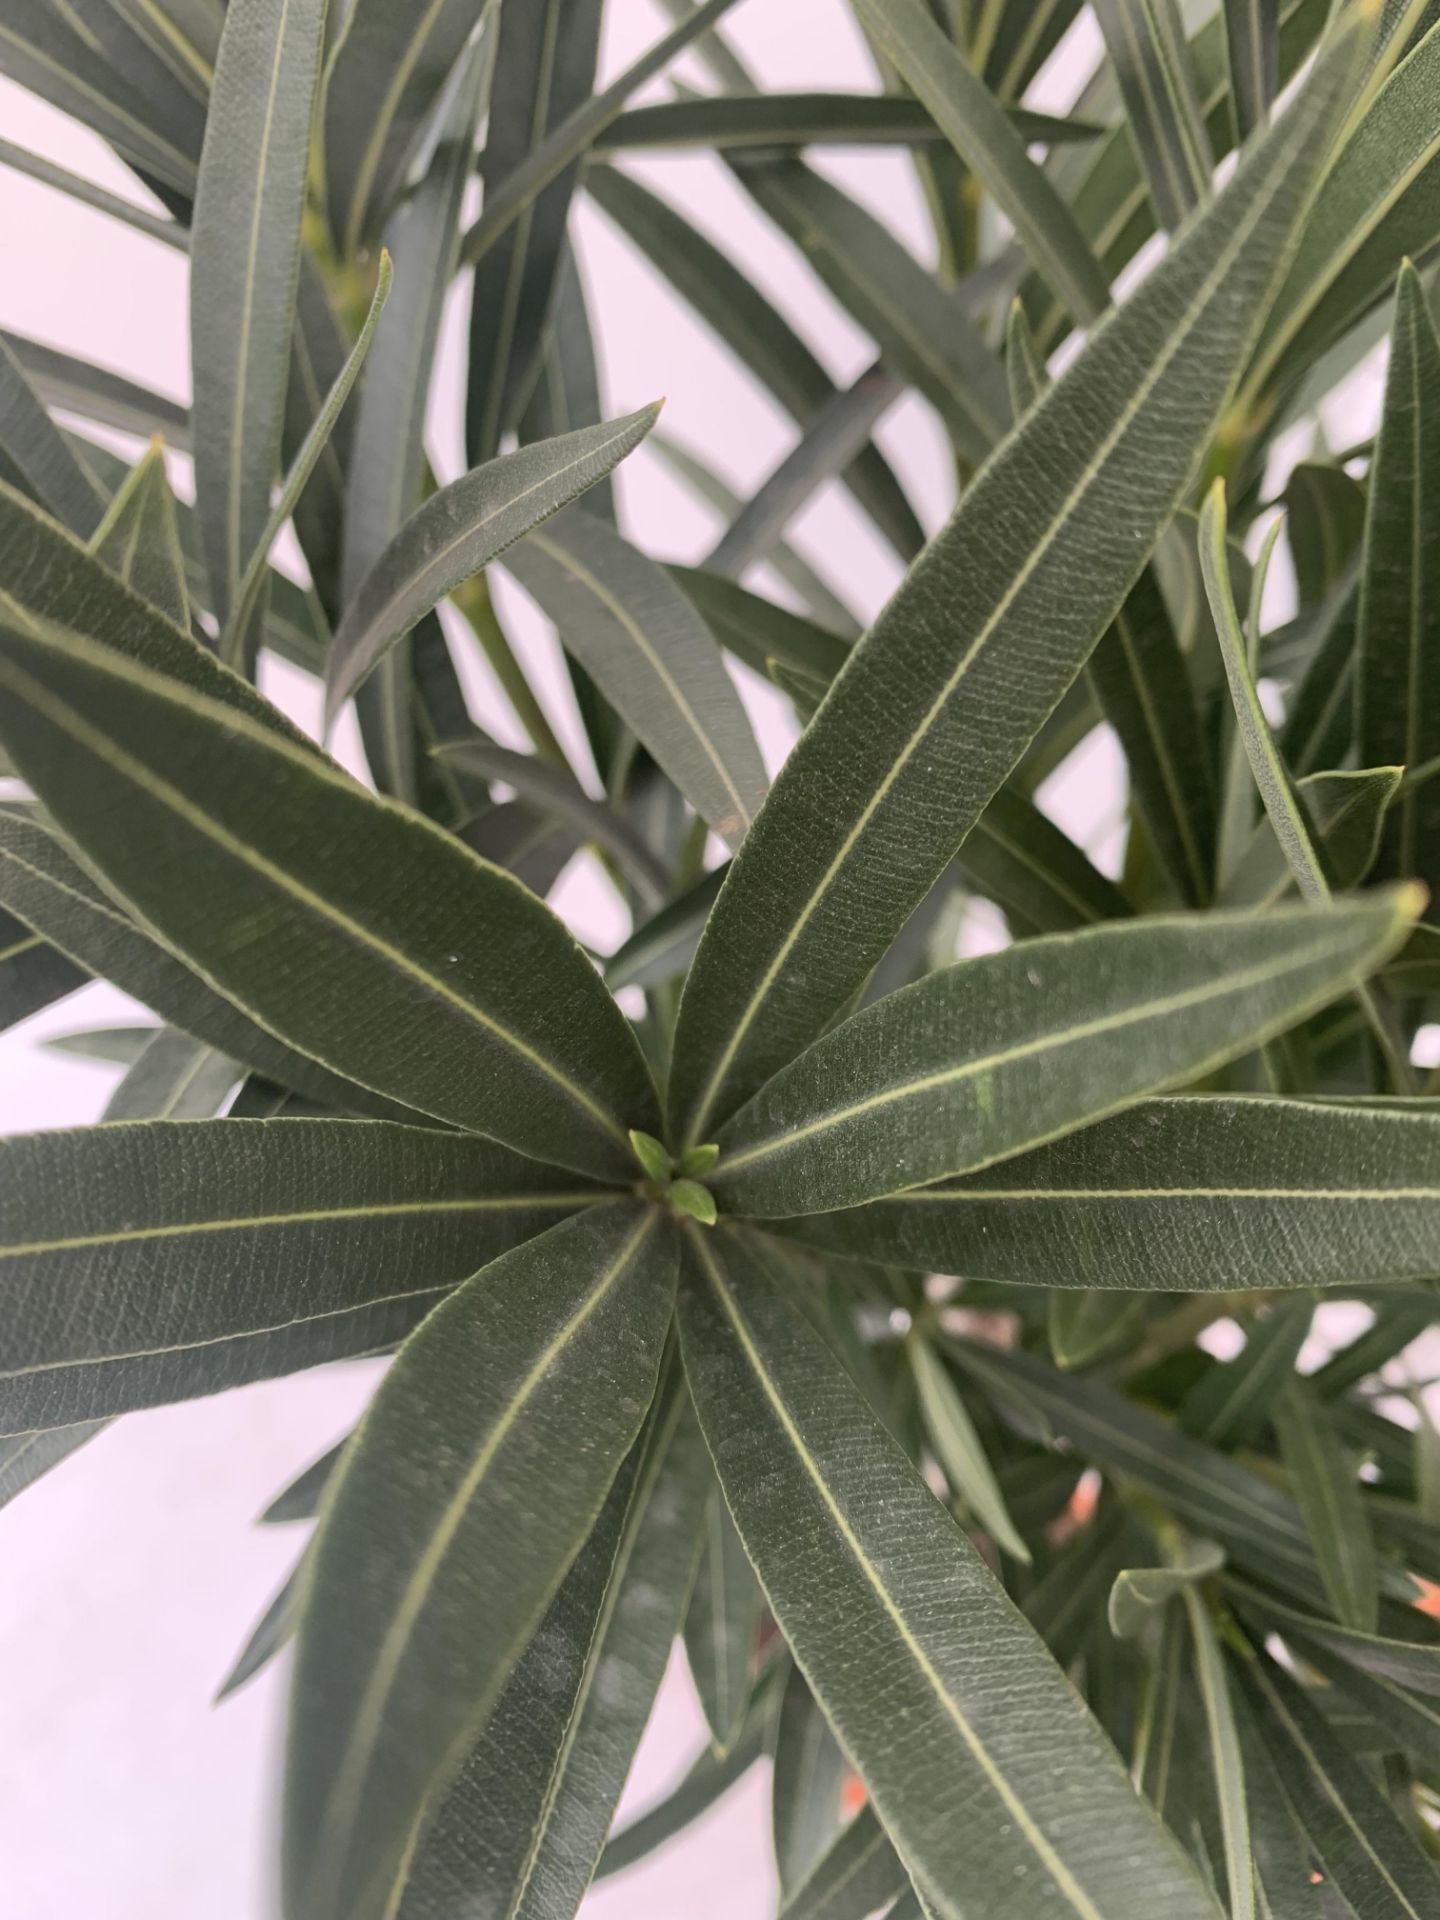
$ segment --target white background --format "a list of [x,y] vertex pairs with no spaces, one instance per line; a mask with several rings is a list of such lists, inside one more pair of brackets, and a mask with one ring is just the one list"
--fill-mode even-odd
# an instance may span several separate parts
[[[379,1371],[365,1362],[127,1418],[0,1515],[0,1897],[7,1920],[262,1920],[275,1911],[271,1862],[276,1764],[283,1717],[284,1661],[219,1709],[208,1704],[215,1687],[296,1555],[304,1530],[256,1528],[253,1519],[277,1489],[351,1425]],[[188,401],[186,270],[182,257],[0,168],[0,322]],[[665,394],[664,429],[701,452],[744,494],[759,482],[792,443],[789,422],[620,238],[587,206],[578,215],[579,245],[601,341],[608,409],[616,414]],[[589,1897],[585,1914],[754,1920],[774,1910],[762,1768],[682,1845]],[[708,229],[792,317],[842,382],[867,365],[874,351],[713,160],[666,155],[636,169]],[[144,1013],[99,985],[0,1038],[0,1131],[96,1119],[115,1074],[41,1050],[45,1035]],[[726,24],[764,82],[775,87],[872,88],[873,76],[844,0],[748,0]],[[893,561],[845,497],[832,487],[800,519],[792,534],[868,615],[894,585]],[[720,529],[644,450],[625,467],[620,487],[629,531],[660,557],[699,559]],[[11,138],[125,194],[139,192],[98,141],[1,80],[0,127]],[[681,1774],[704,1738],[683,1662],[677,1658],[627,1793],[627,1807],[644,1806]],[[1115,756],[1102,739],[1046,797],[1072,833],[1111,859],[1122,795]],[[950,506],[944,445],[926,408],[909,398],[890,413],[879,435],[932,528]],[[911,172],[899,156],[841,155],[822,162],[928,258],[926,226]],[[432,406],[432,447],[445,478],[461,468],[458,354],[465,311],[455,302]],[[603,54],[607,75],[626,65],[667,23],[651,0],[611,0]],[[604,892],[582,873],[565,884],[560,900],[582,936],[608,948],[626,929]],[[552,638],[512,591],[505,597],[553,703],[564,701]],[[748,677],[744,689],[772,768],[790,738],[783,702]],[[467,687],[486,726],[520,743],[486,670],[466,658]],[[307,723],[314,702],[283,673],[267,684]],[[1049,77],[1056,102],[1071,93],[1083,68],[1073,49]],[[578,752],[580,736],[566,702],[561,731]],[[1373,369],[1357,397],[1373,404]]]

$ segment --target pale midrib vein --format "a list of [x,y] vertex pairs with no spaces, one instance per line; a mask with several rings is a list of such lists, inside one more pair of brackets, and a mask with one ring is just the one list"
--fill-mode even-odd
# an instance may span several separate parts
[[[538,194],[526,202],[517,215],[515,236],[508,255],[494,365],[487,372],[487,387],[479,453],[484,454],[500,437],[501,411],[510,374],[521,299]],[[531,115],[529,157],[543,141],[552,101],[558,15],[556,0],[545,0],[546,12]],[[485,186],[486,197],[491,196],[491,183],[487,175]]]
[[[1315,1415],[1307,1402],[1300,1400],[1299,1406],[1297,1463],[1302,1458],[1306,1469],[1305,1477],[1314,1489],[1330,1531],[1330,1542],[1344,1586],[1344,1604],[1336,1611],[1349,1612],[1361,1597],[1356,1582],[1357,1569],[1338,1493],[1338,1486],[1322,1457],[1321,1440]],[[1299,1478],[1292,1468],[1292,1478]],[[1352,1625],[1350,1619],[1341,1624]]]
[[603,1653],[613,1623],[619,1611],[622,1592],[654,1491],[664,1471],[668,1450],[676,1432],[685,1403],[683,1393],[676,1393],[652,1437],[627,1510],[623,1534],[608,1576],[603,1602],[595,1620],[582,1676],[562,1738],[553,1761],[543,1802],[504,1920],[518,1920],[540,1858],[543,1845],[598,1677]]
[[[1011,1046],[883,1090],[847,1106],[831,1110],[804,1124],[764,1138],[745,1150],[725,1157],[720,1172],[729,1177],[741,1168],[871,1112],[969,1080],[1000,1067],[1004,1067],[1134,1025],[1223,999],[1310,967],[1329,950],[1320,945],[1298,949],[1282,961],[1255,965],[1179,993],[1162,996]],[[1181,1063],[1176,1073],[1187,1072],[1189,1063]]]
[[809,251],[826,256],[853,281],[900,337],[909,341],[912,350],[947,397],[971,423],[988,449],[994,446],[1000,434],[996,423],[979,406],[977,397],[971,390],[973,377],[970,370],[952,366],[935,354],[927,331],[913,327],[911,314],[904,304],[891,302],[882,283],[858,270],[854,257],[835,246],[827,233],[810,218],[802,201],[798,206],[793,196],[787,196],[782,182],[775,181],[780,197],[788,200],[792,215],[809,239]]
[[1373,1848],[1361,1824],[1356,1821],[1345,1799],[1337,1791],[1322,1763],[1269,1680],[1257,1667],[1256,1678],[1270,1706],[1300,1754],[1314,1784],[1334,1808],[1348,1830],[1357,1841],[1411,1920],[1424,1920],[1394,1880],[1380,1855]]
[[355,176],[344,236],[346,257],[353,257],[358,247],[361,227],[382,153],[391,133],[400,100],[446,0],[430,0],[430,4],[416,25],[381,100]]
[[149,1361],[221,1347],[228,1347],[359,1314],[378,1307],[449,1291],[461,1281],[453,1281],[379,1295],[263,1326],[237,1328],[219,1334],[159,1347],[84,1355],[0,1371],[0,1383],[28,1380],[50,1374],[69,1374],[136,1361]]
[[834,1496],[754,1342],[725,1277],[697,1230],[689,1236],[756,1380],[859,1571],[870,1586],[900,1640],[993,1791],[1012,1816],[1025,1839],[1074,1910],[1086,1920],[1105,1920],[1031,1817],[1028,1808],[996,1764],[900,1612]]
[[1034,858],[1023,844],[1008,837],[996,826],[986,813],[977,821],[974,833],[982,838],[989,838],[1051,891],[1087,925],[1097,924],[1101,917],[1091,903],[1070,888],[1057,873]]
[[[583,1089],[515,1033],[439,978],[246,844],[190,802],[177,788],[130,755],[12,661],[7,667],[12,686],[18,677],[21,692],[54,726],[183,821],[191,831],[208,840],[368,951],[452,1006],[534,1067],[584,1110],[612,1139],[625,1140],[624,1129]],[[353,784],[343,774],[328,775],[323,763],[252,722],[249,729],[267,746],[292,759],[314,777],[349,794]],[[227,712],[227,725],[244,733],[245,715]]]
[[172,1116],[210,1061],[221,1057],[216,1050],[202,1043],[197,1047],[191,1062],[175,1082],[155,1118],[162,1120]]
[[1134,76],[1150,118],[1152,136],[1151,147],[1159,162],[1165,182],[1178,208],[1183,209],[1192,204],[1192,197],[1186,190],[1187,183],[1176,171],[1174,154],[1167,138],[1165,116],[1152,85],[1152,76],[1139,35],[1134,9],[1134,4],[1143,4],[1143,0],[1118,0],[1115,10],[1121,30],[1129,45]]
[[241,544],[242,482],[245,438],[241,427],[246,415],[250,344],[256,292],[256,269],[266,197],[266,181],[278,89],[286,48],[286,37],[291,0],[283,0],[275,35],[271,72],[257,155],[256,186],[247,247],[240,324],[234,367],[234,399],[229,422],[230,450],[229,466],[230,494],[225,515],[227,603],[233,600],[242,570]]
[[46,944],[38,935],[31,935],[0,949],[0,964],[8,962],[26,953]]
[[917,1188],[887,1196],[878,1205],[914,1203],[1057,1202],[1194,1201],[1206,1200],[1307,1201],[1322,1204],[1342,1202],[1440,1201],[1440,1185],[1384,1188],[1217,1186],[1125,1188],[977,1188],[971,1189]]
[[[499,501],[492,510],[469,523],[444,546],[427,559],[423,572],[404,581],[375,613],[365,618],[356,639],[345,647],[345,659],[353,659],[359,640],[377,632],[388,633],[397,616],[403,620],[405,603],[412,599],[417,585],[428,597],[432,580],[445,575],[445,563],[456,551],[503,516],[520,507],[534,495],[557,483],[562,485],[570,474],[596,460],[603,460],[613,447],[622,443],[633,427],[629,422],[626,427],[557,468],[548,470],[526,488]],[[515,538],[535,537],[532,533]]]
[[412,1201],[356,1204],[342,1207],[299,1209],[291,1212],[229,1216],[206,1220],[110,1230],[39,1241],[0,1245],[0,1261],[152,1241],[258,1229],[278,1229],[351,1220],[376,1220],[408,1216],[541,1209],[570,1209],[629,1197],[620,1192],[597,1188],[568,1191],[552,1190],[454,1198],[421,1198]]
[[630,637],[634,645],[663,685],[714,768],[733,804],[740,825],[749,826],[753,817],[752,811],[741,796],[723,759],[717,752],[680,687],[625,606],[610,593],[601,580],[579,562],[573,553],[557,545],[542,532],[527,535],[528,542],[539,547],[589,589]]
[[1141,660],[1126,608],[1122,607],[1113,624],[1129,664],[1132,680],[1171,809],[1172,821],[1180,839],[1197,897],[1204,898],[1208,888],[1208,879],[1188,809],[1181,791],[1179,777],[1169,751],[1169,743],[1160,724],[1149,681]]
[[[131,0],[131,4],[149,18],[155,31],[172,45],[181,61],[202,84],[198,89],[187,84],[187,90],[203,101],[214,78],[214,69],[175,21],[171,20],[153,0]],[[184,77],[178,68],[161,54],[165,64],[183,83]]]
[[312,1891],[321,1872],[338,1888],[359,1809],[359,1787],[382,1728],[385,1710],[397,1680],[409,1637],[425,1607],[432,1585],[476,1492],[525,1408],[558,1358],[608,1297],[661,1217],[655,1209],[649,1209],[578,1307],[548,1341],[498,1415],[447,1504],[402,1593],[356,1708],[325,1806],[311,1879]]
[[[1424,481],[1423,448],[1424,407],[1419,370],[1420,340],[1411,340],[1408,359],[1412,420],[1412,458],[1409,620],[1407,635],[1407,702],[1405,722],[1406,743],[1405,762],[1408,767],[1419,760],[1420,697],[1422,680],[1423,605]],[[1407,875],[1415,870],[1417,836],[1419,824],[1419,799],[1412,794],[1402,806],[1400,842],[1401,872]],[[1418,326],[1429,324],[1424,313],[1418,317]]]
[[1038,44],[1054,13],[1057,0],[1041,0],[1033,8],[1031,17],[1014,50],[1010,63],[1000,77],[996,92],[1002,98],[1008,97],[1021,75],[1034,47]]
[[[1200,324],[1211,300],[1272,203],[1273,193],[1257,197],[1188,306],[1185,324],[1173,327],[1157,357],[1049,523],[1046,533],[1032,548],[947,679],[919,725],[884,776],[794,921],[754,990],[703,1089],[686,1139],[691,1146],[702,1137],[719,1091],[758,1012],[829,889],[893,787],[949,703],[959,685],[1063,533],[1074,511]],[[1052,395],[1064,392],[1058,386],[1043,397],[1030,417],[1032,439]]]

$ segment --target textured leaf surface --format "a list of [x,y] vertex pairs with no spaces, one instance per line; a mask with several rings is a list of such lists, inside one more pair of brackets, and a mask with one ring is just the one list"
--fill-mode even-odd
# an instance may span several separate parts
[[479,1911],[536,1920],[575,1913],[587,1885],[666,1664],[695,1568],[708,1461],[677,1365],[663,1382],[647,1425],[614,1485],[594,1532],[578,1557],[418,1853],[400,1912],[401,1920],[470,1920]]
[[1212,161],[1188,63],[1188,53],[1175,0],[1097,0],[1095,9],[1125,102],[1129,126],[1159,221],[1172,232],[1209,197]]
[[184,564],[173,497],[159,445],[152,444],[115,496],[92,537],[92,552],[119,578],[183,630],[189,627],[189,609]]
[[233,0],[227,11],[205,130],[191,238],[191,327],[197,498],[204,534],[214,613],[224,622],[234,600],[243,570],[267,517],[283,427],[311,122],[319,81],[326,0]]
[[[282,1041],[209,985],[144,926],[128,916],[81,865],[55,834],[26,813],[0,810],[0,899],[68,959],[57,977],[56,991],[68,991],[89,973],[105,978],[217,1051],[262,1069],[281,1083],[330,1106],[375,1117],[417,1117],[334,1073]],[[7,1007],[12,986],[0,1003]]]
[[699,1140],[821,1029],[866,975],[962,841],[1121,606],[1219,415],[1284,256],[1351,57],[1343,48],[1315,76],[1301,101],[1253,152],[1227,189],[1120,312],[1097,328],[1083,353],[1005,442],[849,662],[785,768],[716,908],[690,979],[677,1034],[672,1111],[677,1132]]
[[1039,1905],[1097,1920],[1126,1911],[1138,1879],[1168,1914],[1213,1916],[1210,1898],[1177,1847],[1132,1790],[1103,1736],[1042,1646],[819,1339],[780,1297],[739,1241],[714,1234],[688,1240],[681,1325],[687,1369],[723,1486],[782,1628],[825,1711],[859,1766],[879,1812],[938,1914],[1029,1918]]
[[[1431,526],[1440,498],[1440,345],[1418,276],[1408,267],[1400,274],[1384,407],[1370,481],[1360,605],[1359,748],[1363,765],[1392,761],[1412,769],[1440,753],[1440,556]],[[1423,879],[1433,892],[1440,890],[1440,783],[1432,781],[1417,790],[1398,794],[1387,828],[1383,858],[1388,870]]]
[[100,522],[104,497],[95,479],[79,461],[52,420],[10,345],[0,338],[0,470],[8,469],[46,510],[87,539]]
[[0,1426],[7,1432],[61,1426],[230,1387],[389,1344],[403,1336],[456,1282],[593,1197],[586,1185],[480,1141],[375,1121],[219,1121],[141,1123],[9,1138],[0,1144],[4,1216],[0,1216],[0,1282],[9,1332],[0,1384]]
[[775,1077],[719,1134],[722,1156],[714,1183],[732,1210],[770,1216],[851,1205],[974,1169],[1045,1141],[1163,1086],[1198,1077],[1327,1001],[1392,954],[1405,936],[1416,903],[1382,896],[1372,904],[1251,916],[1153,917],[1018,946],[944,969],[855,1015]]
[[389,1912],[416,1845],[591,1529],[650,1405],[672,1309],[676,1258],[672,1227],[654,1210],[630,1206],[589,1212],[486,1268],[434,1315],[392,1368],[347,1456],[327,1507],[306,1588],[291,1721],[284,1861],[286,1912],[297,1920],[371,1920]]
[[1293,1380],[1276,1404],[1273,1415],[1282,1455],[1297,1500],[1314,1545],[1326,1594],[1340,1624],[1360,1633],[1374,1633],[1378,1620],[1378,1572],[1375,1550],[1360,1490],[1356,1463],[1350,1458],[1325,1409],[1302,1383]]
[[428,113],[480,19],[492,8],[492,0],[419,0],[412,6],[395,7],[380,0],[356,0],[326,68],[323,113],[324,178],[331,233],[342,257],[353,257],[362,243],[375,237],[399,188]]
[[786,1222],[783,1229],[852,1255],[918,1268],[1059,1286],[1173,1288],[1195,1291],[1413,1280],[1432,1274],[1440,1261],[1440,1124],[1430,1115],[1380,1106],[1350,1108],[1273,1099],[1202,1096],[1156,1100],[978,1175],[843,1212]]
[[603,1175],[628,1169],[624,1127],[654,1119],[647,1071],[622,1018],[566,930],[521,886],[418,818],[374,799],[312,752],[101,650],[75,641],[25,639],[3,635],[6,738],[28,778],[103,875],[171,942],[247,1012],[333,1069],[354,1077],[415,1107]]
[[701,1558],[683,1628],[688,1662],[711,1733],[712,1745],[721,1756],[732,1750],[742,1727],[752,1687],[752,1662],[763,1605],[755,1575],[719,1491],[712,1483],[706,1509]]
[[561,640],[704,819],[734,846],[742,838],[765,793],[765,773],[749,722],[707,628],[665,572],[598,519],[577,509],[561,515],[506,554],[503,563],[555,623]]
[[401,527],[357,590],[337,631],[327,672],[327,714],[331,716],[393,643],[455,587],[484,567],[608,473],[638,445],[653,424],[659,409],[651,406],[626,418],[535,444],[481,466],[431,496]]

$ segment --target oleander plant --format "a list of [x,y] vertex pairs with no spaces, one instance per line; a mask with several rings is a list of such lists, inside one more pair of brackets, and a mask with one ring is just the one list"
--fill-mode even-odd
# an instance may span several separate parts
[[[63,1044],[125,1066],[101,1125],[0,1141],[0,1498],[13,1498],[122,1414],[358,1356],[394,1355],[356,1432],[282,1491],[267,1516],[315,1526],[231,1679],[292,1659],[280,1875],[286,1920],[559,1920],[765,1764],[784,1920],[1432,1920],[1440,1911],[1440,1446],[1423,1373],[1440,1269],[1440,927],[1425,916],[1440,883],[1440,347],[1426,265],[1440,255],[1440,8],[1423,0],[852,0],[876,73],[871,93],[766,93],[738,53],[728,0],[667,0],[642,58],[597,80],[601,0],[2,0],[0,70],[101,136],[135,182],[120,195],[4,141],[0,160],[189,256],[190,407],[29,338],[0,336],[0,1010],[7,1026],[102,977],[154,1011],[154,1025],[70,1033]],[[795,423],[790,451],[745,501],[641,411],[602,407],[571,216],[584,198],[659,270]],[[844,387],[730,252],[629,164],[676,148],[708,149],[874,346],[874,364]],[[678,1635],[712,1740],[668,1798],[618,1825],[620,1793]],[[612,471],[648,439],[725,522],[702,565],[663,565],[664,527],[618,526]],[[868,630],[790,522],[834,482],[895,554],[898,586]],[[1123,867],[1106,874],[1042,807],[1049,778],[1102,727],[1125,757]],[[953,457],[954,514],[929,541],[875,428],[907,389],[934,413]],[[831,149],[902,149],[934,226],[927,258],[836,181]],[[465,297],[464,472],[437,471],[424,434],[446,300]],[[581,761],[491,589],[492,567],[517,581],[564,643]],[[275,655],[359,723],[364,782],[256,690]],[[622,945],[597,956],[546,902],[577,855],[630,916]],[[794,746],[771,785],[738,689],[758,673],[794,711]],[[1361,437],[1336,441],[1334,398],[1363,365],[1386,369]],[[1063,116],[1030,105],[1037,74],[1080,62]],[[465,654],[488,659],[500,726],[461,685]]]

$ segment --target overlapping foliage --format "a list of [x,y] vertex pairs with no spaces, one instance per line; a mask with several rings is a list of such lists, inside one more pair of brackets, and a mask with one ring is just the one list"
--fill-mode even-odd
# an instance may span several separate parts
[[[1416,1045],[1440,992],[1440,368],[1425,266],[1440,250],[1440,19],[1423,0],[1097,3],[1099,64],[1058,119],[1027,96],[1085,9],[1066,0],[853,0],[878,76],[872,95],[766,94],[722,32],[732,0],[668,0],[669,30],[601,84],[602,0],[7,0],[0,69],[102,136],[159,212],[0,143],[0,160],[190,256],[193,406],[187,411],[30,339],[0,339],[0,1017],[9,1026],[101,976],[153,1009],[158,1024],[70,1037],[125,1070],[100,1127],[0,1140],[0,1498],[11,1498],[124,1413],[347,1357],[396,1351],[361,1427],[279,1496],[267,1519],[319,1523],[229,1685],[296,1637],[282,1863],[288,1920],[560,1920],[770,1755],[783,1915],[1422,1920],[1440,1911],[1440,1441],[1401,1357],[1434,1321],[1440,1252],[1440,1088]],[[640,403],[603,406],[570,220],[588,195],[796,421],[792,451],[742,503]],[[732,257],[625,168],[629,153],[709,148],[875,345],[875,365],[845,389]],[[613,1813],[675,1638],[682,1636],[713,1741],[669,1799],[616,1833]],[[1044,810],[1047,776],[1104,725],[1129,767],[1124,871],[1107,876]],[[868,631],[788,525],[837,480],[905,569]],[[707,562],[664,567],[664,528],[618,525],[611,471],[648,440],[727,520]],[[931,405],[954,450],[955,514],[930,542],[872,430],[907,387]],[[588,760],[570,763],[486,585],[492,566],[520,581],[564,642]],[[934,218],[933,266],[835,182],[827,147],[907,148]],[[371,780],[355,780],[255,690],[267,653],[322,681],[327,720],[354,699]],[[464,473],[434,472],[424,438],[443,306],[468,288]],[[582,849],[632,918],[616,955],[587,954],[545,900]],[[1374,439],[1333,446],[1325,403],[1386,332],[1389,369]],[[767,676],[794,705],[799,736],[771,790],[732,669]],[[456,660],[483,651],[534,751],[517,753],[466,700]],[[1362,1302],[1368,1324],[1315,1369],[1310,1341],[1325,1300]],[[192,456],[193,505],[174,496],[160,450],[120,459],[115,432]],[[1003,950],[957,957],[976,902],[1004,916]],[[271,563],[291,523],[306,584]],[[1278,540],[1294,592],[1265,592]]]

